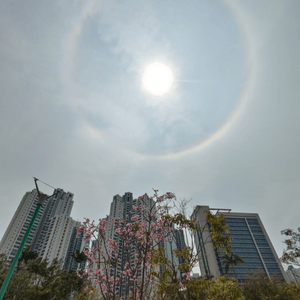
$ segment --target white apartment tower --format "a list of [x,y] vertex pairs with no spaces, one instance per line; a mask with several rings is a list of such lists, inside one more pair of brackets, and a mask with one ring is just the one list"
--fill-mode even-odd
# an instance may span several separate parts
[[290,281],[291,282],[300,283],[300,268],[294,268],[291,264],[286,271],[286,274]]
[[[39,257],[51,261],[56,258],[64,260],[67,254],[73,228],[78,223],[73,221],[70,215],[73,204],[73,194],[69,192],[65,192],[61,189],[56,189],[53,196],[44,202],[38,214],[24,248],[30,245],[32,246],[31,250],[37,253]],[[12,261],[20,245],[37,206],[38,198],[37,192],[35,189],[25,194],[8,227],[0,243],[0,253],[4,253],[8,256],[8,261]]]
[[[0,253],[3,253],[7,255],[8,261],[12,261],[15,256],[34,213],[37,206],[38,200],[38,194],[35,188],[30,192],[26,192],[21,201],[6,231],[0,242]],[[36,236],[48,202],[44,202],[41,207],[32,228],[26,243],[25,248],[32,244]]]
[[38,256],[51,261],[55,258],[64,258],[66,254],[72,230],[73,221],[70,217],[70,215],[74,201],[73,200],[73,194],[69,192],[65,192],[61,189],[55,189],[54,196],[49,199],[37,234],[32,246],[32,250],[38,254]]
[[48,227],[47,236],[46,242],[45,242],[41,252],[40,252],[43,259],[47,259],[51,261],[55,259],[65,259],[67,252],[73,228],[73,221],[71,217],[67,217],[62,215],[58,215],[53,217],[49,219]]

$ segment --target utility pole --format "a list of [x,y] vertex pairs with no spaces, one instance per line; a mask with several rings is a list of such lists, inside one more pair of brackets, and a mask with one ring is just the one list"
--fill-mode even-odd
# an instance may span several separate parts
[[0,300],[2,300],[3,297],[9,283],[12,275],[14,271],[16,265],[21,255],[23,249],[27,240],[35,220],[42,205],[44,201],[55,195],[56,194],[49,196],[40,192],[37,183],[38,179],[34,177],[34,180],[36,188],[38,195],[38,201],[36,209],[26,232],[24,236],[17,252],[12,263],[5,279],[2,285],[0,292]]

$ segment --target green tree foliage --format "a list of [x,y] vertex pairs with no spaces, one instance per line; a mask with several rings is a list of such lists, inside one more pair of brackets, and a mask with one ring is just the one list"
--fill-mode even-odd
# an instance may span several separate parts
[[222,300],[243,300],[244,298],[241,291],[240,287],[235,279],[229,279],[225,276],[221,276],[215,280],[207,280],[206,278],[202,278],[195,280],[194,287],[192,290],[192,299],[196,299],[215,300],[215,299]]
[[[12,277],[3,299],[12,299],[45,300],[55,300],[70,299],[71,294],[75,295],[81,293],[86,283],[84,279],[79,278],[75,272],[71,271],[62,270],[62,266],[61,261],[54,260],[50,263],[46,260],[37,257],[31,254],[28,248],[24,250],[18,265],[18,267]],[[6,256],[2,254],[0,256],[0,284],[2,284],[8,271],[8,267],[6,263]]]
[[73,300],[103,300],[103,299],[99,294],[96,289],[90,286],[88,289],[83,289],[80,293],[76,294]]
[[87,258],[87,257],[84,253],[79,251],[80,250],[76,250],[76,252],[71,254],[71,257],[74,258],[75,261],[79,264],[83,262],[86,262]]
[[224,254],[222,257],[222,262],[225,267],[225,271],[226,275],[228,273],[230,269],[235,273],[233,266],[235,266],[239,263],[245,263],[245,261],[240,257],[236,254],[231,252],[230,254]]
[[[182,262],[179,266],[172,260],[166,257],[164,249],[161,247],[155,252],[154,259],[154,263],[160,267],[160,272],[151,272],[157,279],[157,296],[162,297],[167,294],[169,298],[180,299],[209,299],[207,294],[204,298],[204,294],[203,293],[211,288],[214,293],[217,293],[217,286],[213,285],[218,283],[219,286],[223,286],[224,291],[226,290],[224,281],[225,279],[221,278],[216,281],[210,281],[206,278],[202,278],[198,280],[190,278],[190,273],[195,266],[199,263],[200,253],[198,253],[194,242],[191,242],[188,246],[183,249],[174,249],[175,257],[180,257]],[[230,234],[223,215],[214,215],[207,211],[206,216],[207,224],[201,229],[198,228],[193,220],[190,220],[181,213],[178,213],[173,216],[169,215],[169,214],[163,217],[171,223],[172,232],[175,232],[178,225],[185,228],[189,235],[191,241],[193,238],[193,233],[196,231],[202,231],[209,230],[211,238],[206,240],[205,243],[212,243],[214,247],[227,255],[231,251],[230,242]],[[241,259],[237,255],[227,257],[231,259],[229,263],[238,263]],[[230,299],[241,299],[237,292],[237,298],[227,298]]]
[[273,276],[269,279],[264,272],[259,272],[252,275],[248,277],[244,284],[242,286],[242,290],[245,300],[300,300],[300,285],[292,284],[288,284],[277,276]]
[[284,241],[284,244],[285,242],[287,248],[284,251],[282,258],[283,263],[291,264],[300,266],[300,229],[299,227],[297,232],[291,229],[286,229],[281,231],[281,234],[286,236],[287,237]]
[[207,225],[209,226],[211,238],[211,239],[212,240],[207,242],[212,242],[214,246],[217,250],[220,250],[226,254],[230,252],[231,252],[231,248],[230,244],[231,240],[230,236],[230,232],[227,225],[224,217],[222,214],[218,215],[214,215],[209,211],[207,211],[205,215],[206,215]]
[[71,256],[77,263],[78,267],[77,271],[80,267],[80,264],[87,261],[87,257],[84,253],[79,251],[80,250],[76,250],[76,252],[71,254]]
[[23,250],[18,262],[18,264],[22,262],[23,261],[24,261],[26,265],[29,260],[33,260],[37,258],[38,257],[37,253],[32,252],[31,250],[31,246],[29,246]]
[[215,280],[211,280],[205,277],[203,277],[196,279],[191,278],[190,280],[183,282],[183,286],[177,291],[173,290],[166,290],[164,294],[158,295],[156,299],[177,300],[185,299],[198,300],[244,300],[241,289],[235,279],[229,279],[225,276],[221,276]]

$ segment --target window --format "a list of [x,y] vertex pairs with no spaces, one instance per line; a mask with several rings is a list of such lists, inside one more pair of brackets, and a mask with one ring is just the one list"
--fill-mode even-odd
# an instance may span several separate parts
[[251,219],[247,218],[247,221],[249,225],[260,225],[257,219]]
[[265,241],[263,242],[267,242],[267,241],[264,235],[260,235],[254,234],[255,241],[260,242]]
[[243,218],[226,218],[226,223],[233,223],[231,222],[238,223],[245,223],[245,219]]
[[271,259],[275,260],[275,258],[273,254],[271,253],[272,254],[268,253],[261,253],[262,256],[264,260],[267,259]]
[[259,227],[250,227],[252,232],[253,233],[259,233],[263,234],[263,230]]
[[233,233],[232,235],[231,233],[231,237],[234,239],[236,238],[247,239],[251,239],[251,235],[247,233],[248,234],[239,234]]
[[259,249],[260,253],[265,254],[273,254],[270,248],[261,248]]
[[269,245],[267,242],[257,242],[257,246],[260,248],[261,247],[267,247],[268,249]]

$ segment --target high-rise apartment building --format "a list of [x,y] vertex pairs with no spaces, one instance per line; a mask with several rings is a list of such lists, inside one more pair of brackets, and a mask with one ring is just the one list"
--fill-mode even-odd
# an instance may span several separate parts
[[[0,253],[6,254],[9,262],[11,262],[15,256],[31,220],[34,213],[36,209],[38,201],[38,194],[35,188],[30,192],[26,192],[21,201],[4,235],[1,240],[0,245]],[[39,228],[43,218],[45,210],[47,206],[47,200],[42,205],[37,216],[25,245],[25,248],[33,243],[38,233]]]
[[56,189],[53,196],[48,200],[42,220],[32,246],[32,251],[36,252],[40,258],[52,260],[55,258],[63,259],[66,254],[68,248],[68,244],[67,240],[70,239],[72,228],[72,220],[70,216],[73,204],[73,194],[69,192],[65,192],[61,189]]
[[[184,235],[183,229],[178,230],[174,231],[175,235],[176,245],[177,249],[182,250],[186,247],[186,245]],[[183,263],[183,257],[178,257],[178,261],[179,265]],[[181,279],[183,279],[182,274],[182,272],[180,272]]]
[[[177,271],[177,276],[181,276],[181,273],[179,269],[179,264],[183,262],[181,259],[176,256],[175,251],[177,249],[182,249],[178,247],[180,242],[182,243],[183,242],[177,239],[180,238],[180,231],[174,230],[174,228],[172,232],[166,232],[167,238],[159,243],[159,247],[160,247],[164,248],[164,252],[165,256],[168,261],[168,264]],[[166,265],[162,264],[161,264],[159,268],[160,273],[161,273],[165,270],[166,266]]]
[[[36,219],[26,243],[25,247],[31,245],[31,250],[37,253],[39,257],[51,261],[56,258],[64,260],[68,257],[68,253],[70,241],[73,242],[73,238],[74,227],[78,227],[80,223],[73,221],[70,215],[73,204],[73,194],[69,192],[65,192],[61,189],[56,189],[53,196],[44,201]],[[0,243],[0,253],[5,253],[8,257],[8,261],[12,261],[19,247],[30,222],[36,208],[38,200],[38,194],[35,189],[25,194],[7,229]],[[83,244],[82,237],[78,243]],[[79,247],[75,246],[76,250]]]
[[290,281],[291,282],[300,283],[300,268],[294,268],[291,264],[286,271],[286,274]]
[[[110,211],[109,215],[104,219],[109,222],[106,225],[106,237],[114,240],[117,242],[118,246],[117,254],[119,259],[116,271],[116,277],[119,278],[121,277],[121,272],[124,268],[125,264],[128,263],[133,266],[134,263],[135,245],[125,246],[124,240],[120,239],[118,234],[114,233],[116,229],[113,221],[117,219],[123,220],[127,220],[127,222],[132,222],[131,218],[139,214],[139,220],[143,221],[144,218],[140,211],[137,211],[132,208],[135,206],[142,205],[149,208],[154,207],[155,203],[152,198],[151,198],[146,195],[142,202],[138,199],[134,199],[132,193],[126,192],[123,196],[117,195],[113,196],[113,200],[111,204]],[[103,240],[97,240],[92,242],[92,247],[101,248],[101,249],[105,255],[108,250],[105,246]],[[128,287],[127,282],[121,282],[118,288],[119,297],[125,294]],[[138,270],[136,276],[141,277],[142,271]],[[97,267],[95,263],[94,268]],[[130,247],[130,251],[128,251]]]
[[[128,223],[132,222],[131,218],[139,214],[139,221],[143,222],[144,218],[141,211],[132,209],[140,205],[153,210],[155,208],[155,204],[154,200],[146,195],[145,196],[142,201],[133,198],[133,194],[130,192],[126,192],[123,196],[117,195],[113,196],[113,200],[111,204],[109,215],[104,219],[107,221],[106,228],[106,238],[114,239],[118,245],[118,257],[120,260],[117,266],[117,272],[116,277],[121,278],[121,272],[124,268],[125,263],[129,263],[132,267],[134,264],[135,247],[134,243],[128,247],[124,245],[125,240],[119,239],[119,235],[115,233],[116,228],[112,220],[118,219],[123,220],[127,220]],[[175,235],[173,234],[168,235],[167,240],[161,241],[159,246],[165,248],[165,254],[169,261],[178,269],[179,261],[174,252],[179,246],[183,249],[185,246],[184,236],[182,230]],[[118,288],[119,297],[125,295],[128,288],[127,282],[121,282]],[[104,246],[103,241],[92,241],[92,248],[101,248],[104,254],[107,248]],[[142,274],[142,270],[140,268],[136,274],[137,278],[141,278]],[[163,267],[159,269],[163,272]],[[177,274],[180,275],[179,269]],[[98,266],[94,265],[94,269]],[[114,276],[112,272],[110,276]]]
[[195,233],[194,237],[197,248],[199,254],[201,275],[213,275],[215,278],[226,273],[223,258],[224,253],[221,253],[214,248],[211,242],[209,226],[206,226],[207,222],[205,215],[205,211],[216,211],[217,214],[223,214],[231,234],[232,243],[231,241],[232,252],[242,258],[245,262],[230,266],[227,276],[237,278],[239,282],[243,282],[246,276],[254,272],[261,270],[269,277],[275,273],[283,279],[289,281],[283,269],[279,259],[258,214],[254,213],[234,213],[230,210],[218,209],[213,209],[208,206],[198,206],[193,210],[192,218],[196,223],[200,231]]
[[181,230],[176,230],[175,233],[176,243],[177,247],[179,250],[183,250],[186,246],[184,235],[183,229],[179,229]]
[[[119,240],[118,236],[115,232],[115,228],[112,221],[118,218],[122,220],[128,220],[128,222],[131,222],[131,218],[136,215],[140,215],[140,221],[143,221],[143,217],[140,211],[133,210],[133,206],[143,205],[150,208],[154,206],[154,202],[152,198],[151,198],[146,195],[144,199],[143,203],[140,203],[138,199],[133,199],[133,193],[127,192],[121,197],[120,195],[116,195],[113,197],[113,201],[111,205],[111,209],[110,214],[108,217],[109,224],[108,222],[109,229],[108,230],[109,235],[119,243],[119,251],[118,256],[121,260],[117,269],[118,271],[118,276],[120,276],[119,272],[120,273],[126,263],[133,264],[133,256],[135,252],[135,245],[132,245],[131,254],[128,256],[127,249],[124,244],[124,240]],[[138,271],[138,277],[142,276],[141,275],[141,270]]]
[[72,256],[73,252],[75,255],[77,250],[81,253],[85,247],[89,247],[89,241],[85,240],[85,238],[83,230],[82,229],[78,235],[78,228],[84,226],[78,221],[73,221],[72,224],[71,236],[68,240],[68,249],[64,259],[64,269],[69,270],[77,271],[78,267],[80,269],[84,269],[86,264],[86,262],[82,262],[78,265],[76,261]]

